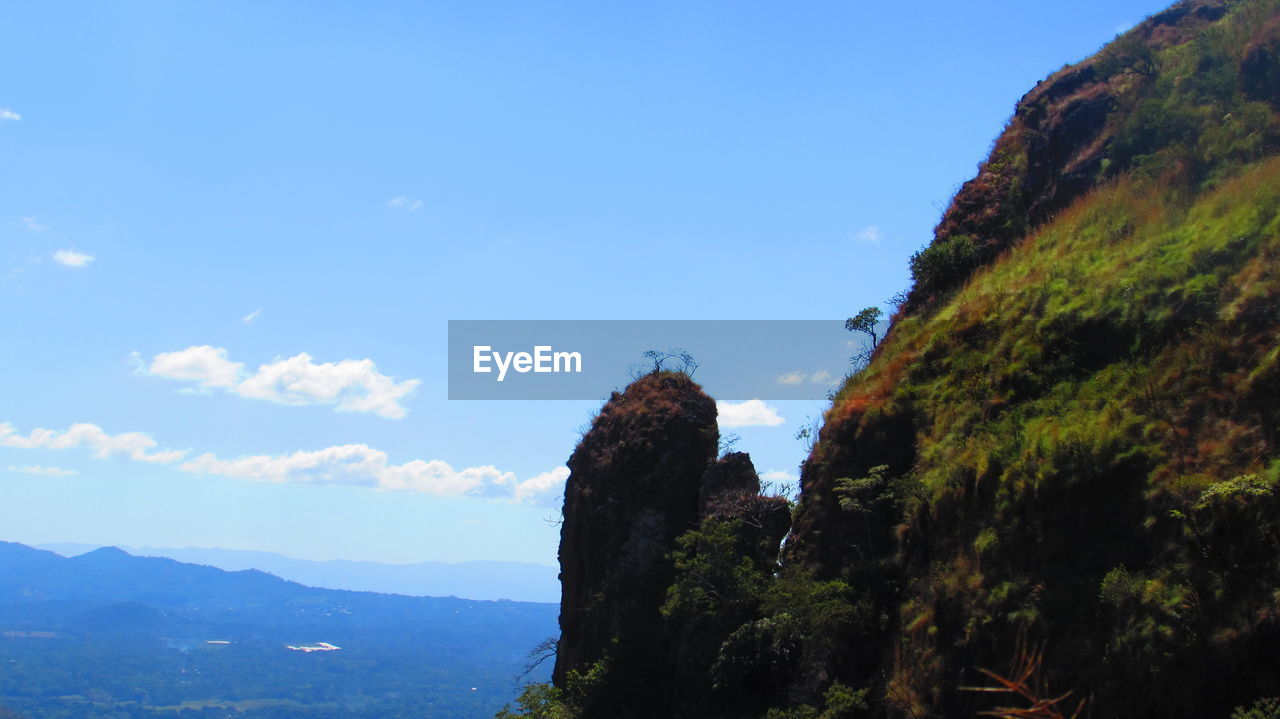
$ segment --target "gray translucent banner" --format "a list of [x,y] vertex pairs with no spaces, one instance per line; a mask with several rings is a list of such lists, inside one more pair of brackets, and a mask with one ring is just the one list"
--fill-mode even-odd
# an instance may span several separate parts
[[[869,349],[867,334],[845,331],[845,320],[671,320],[564,320],[542,321],[490,320],[450,320],[448,344],[449,399],[601,399],[661,361],[664,369],[684,369],[686,353],[698,364],[687,368],[710,395],[720,400],[761,400],[826,399],[851,369],[851,358]],[[644,356],[652,350],[660,353],[657,358]]]

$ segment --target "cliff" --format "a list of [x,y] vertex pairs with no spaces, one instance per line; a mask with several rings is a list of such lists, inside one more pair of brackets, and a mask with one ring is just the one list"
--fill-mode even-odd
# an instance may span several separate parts
[[597,662],[607,661],[608,676],[587,705],[588,715],[604,716],[609,705],[634,705],[637,711],[658,701],[673,679],[663,658],[664,646],[659,608],[674,577],[669,555],[677,536],[696,525],[700,500],[700,480],[717,453],[718,435],[715,404],[694,382],[682,374],[660,373],[641,378],[607,401],[569,460],[570,476],[567,483],[560,551],[562,591],[561,632],[554,673],[556,685],[567,686],[570,671],[589,672]]
[[863,643],[833,648],[835,656],[877,655],[874,672],[843,677],[880,695],[879,712],[894,716],[967,716],[991,704],[988,695],[962,689],[993,682],[980,669],[1012,674],[1020,657],[1035,665],[1035,678],[1056,692],[1074,691],[1066,715],[1085,697],[1101,716],[1220,716],[1280,692],[1280,655],[1269,649],[1280,635],[1280,537],[1276,514],[1280,301],[1280,159],[1279,4],[1263,2],[1183,2],[1143,22],[1097,55],[1054,74],[1023,97],[989,158],[946,210],[932,244],[911,260],[915,286],[870,366],[840,389],[802,474],[803,491],[786,557],[823,578],[845,578],[867,556],[865,535],[846,507],[848,481],[883,467],[882,499],[894,523],[883,532],[889,576],[878,601],[890,619],[875,648]]
[[[720,598],[721,578],[713,568],[692,584],[682,580],[699,561],[700,528],[712,527],[722,556],[745,559],[748,573],[761,580],[776,564],[780,544],[790,525],[790,507],[784,499],[760,496],[760,480],[748,455],[734,452],[719,458],[715,403],[687,375],[661,371],[638,379],[606,403],[570,458],[560,550],[562,593],[559,640],[553,677],[556,685],[570,694],[582,718],[675,716],[707,701],[711,688],[706,679],[726,627],[707,626],[685,612],[686,604],[707,601],[709,588]],[[736,613],[728,629],[742,620]]]

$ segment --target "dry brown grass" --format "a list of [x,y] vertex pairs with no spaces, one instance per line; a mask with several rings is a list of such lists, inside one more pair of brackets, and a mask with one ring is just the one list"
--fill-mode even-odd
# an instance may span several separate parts
[[1005,706],[980,712],[982,716],[997,717],[1001,719],[1078,719],[1087,703],[1082,698],[1070,715],[1064,714],[1061,704],[1071,696],[1071,690],[1054,697],[1043,679],[1041,671],[1044,657],[1043,649],[1033,650],[1023,648],[1018,651],[1018,656],[1008,677],[980,667],[979,671],[996,682],[996,686],[976,687],[961,687],[965,691],[1009,695],[1019,698],[1027,704],[1021,707]]

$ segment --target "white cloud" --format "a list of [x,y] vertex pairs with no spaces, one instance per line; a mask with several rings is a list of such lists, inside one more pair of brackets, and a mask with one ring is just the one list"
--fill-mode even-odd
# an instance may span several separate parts
[[152,451],[157,445],[156,441],[147,435],[137,432],[109,435],[96,425],[85,423],[74,424],[62,432],[41,428],[35,429],[25,437],[17,433],[12,424],[0,422],[0,446],[23,449],[65,449],[82,448],[92,450],[94,457],[104,459],[119,456],[132,460],[156,463],[170,463],[178,461],[185,455],[186,451]]
[[773,482],[793,482],[798,481],[798,477],[790,472],[779,470],[771,470],[760,475],[762,480]]
[[21,119],[21,115],[7,108],[0,108],[0,121],[17,121]]
[[504,496],[517,484],[516,476],[510,472],[503,472],[490,465],[455,470],[452,466],[441,460],[413,460],[400,465],[389,465],[381,469],[375,474],[378,486],[386,489],[419,491],[436,494],[457,495]]
[[336,404],[339,411],[371,412],[387,418],[401,418],[408,412],[398,401],[412,392],[421,383],[416,378],[399,382],[378,372],[372,360],[345,360],[335,363],[316,364],[308,354],[303,353],[291,358],[260,366],[257,373],[240,384],[236,392],[242,396],[290,404]]
[[422,208],[424,203],[421,199],[404,196],[396,196],[389,199],[386,203],[388,207],[396,208],[411,212],[417,211]]
[[78,473],[74,470],[70,470],[52,466],[48,467],[37,465],[29,465],[19,466],[9,465],[8,471],[13,472],[40,476],[61,477],[71,476]]
[[184,472],[215,475],[247,480],[273,482],[303,482],[360,485],[390,490],[413,491],[445,495],[499,498],[522,504],[537,504],[556,499],[568,474],[567,468],[560,467],[520,482],[514,473],[501,471],[491,465],[456,469],[442,460],[413,460],[400,464],[391,464],[386,453],[363,444],[348,444],[312,451],[301,451],[279,455],[254,455],[224,461],[209,452],[179,466]]
[[882,238],[882,234],[879,228],[874,225],[870,225],[855,234],[854,239],[857,242],[867,244],[879,244]]
[[349,444],[313,451],[299,451],[283,455],[254,455],[231,460],[221,460],[209,452],[179,466],[185,472],[217,475],[249,480],[266,481],[301,481],[376,484],[376,473],[387,466],[387,454],[362,444]]
[[238,383],[245,365],[227,360],[227,349],[205,345],[190,347],[180,351],[156,354],[147,370],[151,374],[174,379],[193,381],[206,388],[234,388]]
[[759,399],[754,399],[736,403],[724,401],[717,401],[718,422],[721,427],[765,426],[769,427],[783,424],[786,420],[778,414],[776,407],[769,406]]
[[787,385],[795,385],[804,382],[807,375],[802,372],[789,372],[782,375],[778,376],[776,381],[780,384]]
[[413,392],[420,383],[417,379],[399,381],[378,372],[373,360],[344,360],[334,363],[315,363],[307,353],[261,365],[253,375],[247,375],[244,364],[228,360],[226,349],[204,345],[156,355],[148,368],[150,374],[175,379],[197,382],[202,389],[220,388],[242,397],[293,405],[334,404],[339,411],[370,412],[388,418],[402,418],[408,413],[399,401]]
[[[205,453],[176,466],[182,472],[221,476],[249,481],[323,483],[366,486],[389,490],[412,491],[444,495],[484,497],[522,504],[554,504],[560,497],[569,470],[562,466],[522,481],[514,474],[489,465],[455,469],[445,461],[417,459],[393,465],[386,453],[363,444],[349,444],[276,455],[254,455],[222,460],[212,453]],[[88,449],[100,460],[115,457],[150,463],[172,464],[183,460],[188,451],[155,451],[156,441],[146,434],[134,432],[110,435],[94,424],[78,423],[61,432],[39,428],[24,437],[8,422],[0,423],[0,447],[53,450]],[[8,471],[47,476],[70,476],[75,471],[37,465],[10,465]]]
[[41,224],[33,217],[24,216],[19,218],[18,225],[28,230],[38,232],[48,230],[50,226]]
[[66,249],[62,249],[55,252],[52,256],[53,260],[63,265],[76,268],[81,268],[86,266],[94,260],[93,256],[73,250]]
[[263,309],[259,308],[252,311],[243,317],[241,319],[242,323],[249,324],[253,323],[260,315]]
[[516,485],[513,494],[513,502],[519,504],[540,504],[561,498],[565,483],[570,473],[567,467],[562,466],[537,475]]

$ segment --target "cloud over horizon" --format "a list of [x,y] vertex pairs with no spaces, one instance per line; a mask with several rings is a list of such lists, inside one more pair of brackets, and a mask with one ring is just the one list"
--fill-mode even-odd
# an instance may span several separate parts
[[143,371],[147,374],[196,383],[198,388],[207,390],[220,389],[244,398],[265,400],[286,405],[334,405],[337,411],[368,412],[392,419],[403,418],[409,411],[399,403],[419,386],[421,380],[411,379],[400,381],[379,372],[371,359],[317,363],[306,353],[260,365],[255,373],[249,375],[243,363],[228,360],[226,349],[202,345],[156,355]]
[[[189,474],[213,475],[249,481],[336,484],[374,487],[380,489],[496,499],[518,504],[553,504],[560,498],[569,470],[562,466],[521,481],[516,474],[487,465],[457,469],[443,460],[415,460],[393,465],[386,452],[361,444],[345,444],[312,451],[301,450],[283,454],[248,455],[224,460],[208,451],[175,467]],[[187,450],[154,451],[158,443],[146,433],[134,432],[111,435],[95,424],[77,422],[62,432],[37,427],[27,436],[19,435],[11,423],[0,423],[0,447],[23,449],[87,449],[99,460],[116,457],[157,464],[175,464],[191,453]],[[53,467],[10,465],[9,471],[65,477],[76,472]]]
[[442,460],[413,460],[400,464],[392,464],[387,453],[364,444],[347,444],[311,451],[296,451],[289,454],[244,456],[226,460],[207,452],[177,467],[184,472],[221,476],[252,481],[340,484],[374,487],[386,490],[412,491],[443,495],[501,499],[520,504],[537,504],[558,498],[568,474],[567,468],[557,468],[521,482],[513,472],[499,470],[493,464],[457,469]]

